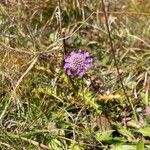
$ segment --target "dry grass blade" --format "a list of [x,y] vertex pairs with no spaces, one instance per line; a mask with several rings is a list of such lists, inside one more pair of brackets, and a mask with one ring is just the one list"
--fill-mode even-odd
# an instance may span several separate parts
[[14,87],[12,91],[8,102],[5,107],[0,116],[0,121],[2,121],[2,119],[4,116],[12,100],[16,98],[16,91],[20,84],[23,80],[23,79],[29,72],[33,67],[37,61],[38,60],[38,56],[37,56],[33,58],[31,62],[31,63],[27,69],[21,76]]

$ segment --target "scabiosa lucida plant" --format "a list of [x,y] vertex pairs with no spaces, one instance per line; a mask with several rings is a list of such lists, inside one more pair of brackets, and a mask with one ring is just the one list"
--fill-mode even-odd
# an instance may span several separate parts
[[64,68],[67,74],[68,75],[74,77],[76,76],[83,77],[83,76],[86,72],[88,69],[92,67],[92,64],[93,60],[90,54],[88,54],[90,53],[84,50],[75,50],[71,52],[66,58],[64,64]]

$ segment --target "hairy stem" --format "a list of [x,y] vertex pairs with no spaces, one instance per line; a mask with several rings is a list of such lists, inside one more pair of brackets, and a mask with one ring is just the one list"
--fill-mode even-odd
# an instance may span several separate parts
[[116,59],[115,50],[113,44],[113,42],[110,29],[108,21],[108,13],[109,9],[108,11],[109,0],[100,0],[102,1],[102,5],[105,18],[105,22],[107,30],[109,41],[112,54],[113,60],[114,60],[114,64],[116,68],[119,79],[119,81],[120,83],[125,96],[129,103],[132,109],[135,119],[138,120],[137,117],[137,115],[132,102],[129,96],[127,95],[126,88],[123,83],[123,82],[119,68],[118,64],[118,60]]

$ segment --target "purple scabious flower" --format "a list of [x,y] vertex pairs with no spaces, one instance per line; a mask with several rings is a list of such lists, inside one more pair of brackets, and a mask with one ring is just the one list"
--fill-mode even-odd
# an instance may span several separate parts
[[86,72],[90,67],[91,69],[93,59],[92,58],[88,52],[86,51],[79,50],[75,50],[73,51],[69,54],[70,55],[66,57],[64,64],[64,68],[67,74],[67,75],[71,76],[75,77],[73,76],[78,76],[82,77]]

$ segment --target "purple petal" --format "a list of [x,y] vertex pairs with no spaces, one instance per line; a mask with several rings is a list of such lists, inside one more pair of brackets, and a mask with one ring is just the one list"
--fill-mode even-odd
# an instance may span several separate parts
[[86,62],[91,63],[93,61],[92,57],[90,57],[86,59]]
[[69,63],[65,63],[64,68],[65,69],[70,68],[70,64]]
[[65,60],[65,62],[70,62],[71,61],[71,57],[69,55]]
[[84,54],[86,57],[90,57],[90,54],[88,52],[84,52]]
[[68,68],[67,73],[69,76],[73,74],[71,72]]
[[86,73],[83,71],[81,71],[77,74],[81,77],[84,77],[82,76]]
[[72,56],[77,54],[77,52],[75,51],[73,51],[69,54]]
[[86,69],[88,69],[92,67],[92,64],[86,63],[88,64],[85,64]]

